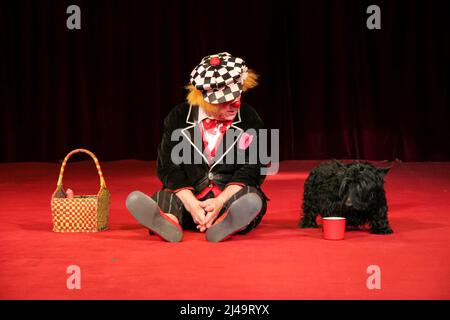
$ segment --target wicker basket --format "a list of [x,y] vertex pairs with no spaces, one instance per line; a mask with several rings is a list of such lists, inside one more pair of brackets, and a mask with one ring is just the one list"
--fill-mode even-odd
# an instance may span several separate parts
[[[95,232],[108,229],[109,210],[110,202],[110,194],[105,183],[99,162],[93,153],[84,149],[77,149],[72,151],[67,155],[62,163],[56,189],[51,198],[51,204],[53,227],[53,232]],[[94,160],[100,179],[100,189],[97,195],[78,195],[68,199],[65,191],[64,191],[62,182],[65,167],[69,158],[74,154],[80,152],[88,154]]]

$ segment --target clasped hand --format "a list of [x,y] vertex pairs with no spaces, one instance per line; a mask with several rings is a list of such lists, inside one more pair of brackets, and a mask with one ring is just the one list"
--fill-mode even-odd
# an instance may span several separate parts
[[190,211],[194,221],[197,225],[197,229],[202,232],[203,232],[210,228],[219,214],[224,204],[224,202],[219,198],[211,198],[204,201],[197,201],[191,206]]

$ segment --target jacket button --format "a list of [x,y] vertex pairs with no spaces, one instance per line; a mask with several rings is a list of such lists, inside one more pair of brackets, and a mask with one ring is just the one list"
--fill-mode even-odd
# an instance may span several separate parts
[[211,180],[213,180],[214,177],[213,173],[210,172],[208,175],[208,179]]
[[213,186],[213,184],[211,183],[207,186],[210,188],[214,187]]

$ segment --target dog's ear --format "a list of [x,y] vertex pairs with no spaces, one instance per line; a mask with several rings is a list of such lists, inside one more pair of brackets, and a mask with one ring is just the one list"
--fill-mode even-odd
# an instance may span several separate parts
[[382,176],[384,176],[390,171],[391,167],[378,167],[377,170]]

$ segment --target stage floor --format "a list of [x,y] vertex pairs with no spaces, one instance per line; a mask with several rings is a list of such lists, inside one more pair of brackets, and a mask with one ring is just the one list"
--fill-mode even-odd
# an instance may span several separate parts
[[[155,176],[155,162],[127,160],[103,163],[103,172],[111,194],[110,231],[92,234],[56,234],[51,231],[50,197],[55,188],[59,171],[59,164],[37,163],[0,164],[0,299],[7,299],[450,299],[450,163],[395,163],[386,178],[386,188],[391,226],[395,233],[387,236],[369,234],[365,231],[347,232],[345,241],[329,241],[321,239],[321,229],[298,229],[298,224],[304,182],[309,170],[320,161],[287,161],[281,163],[279,174],[267,178],[262,188],[270,199],[267,214],[258,228],[247,235],[236,236],[222,243],[208,243],[202,233],[186,232],[182,243],[165,243],[137,224],[125,208],[125,199],[130,191],[139,190],[151,194],[162,186]],[[94,164],[87,161],[68,163],[63,186],[73,189],[76,194],[95,194],[99,187]],[[67,268],[72,264],[81,268],[81,290],[70,290],[66,288]],[[368,277],[367,268],[373,264],[381,268],[381,289],[368,290],[366,283]],[[387,167],[389,163],[374,162]]]

